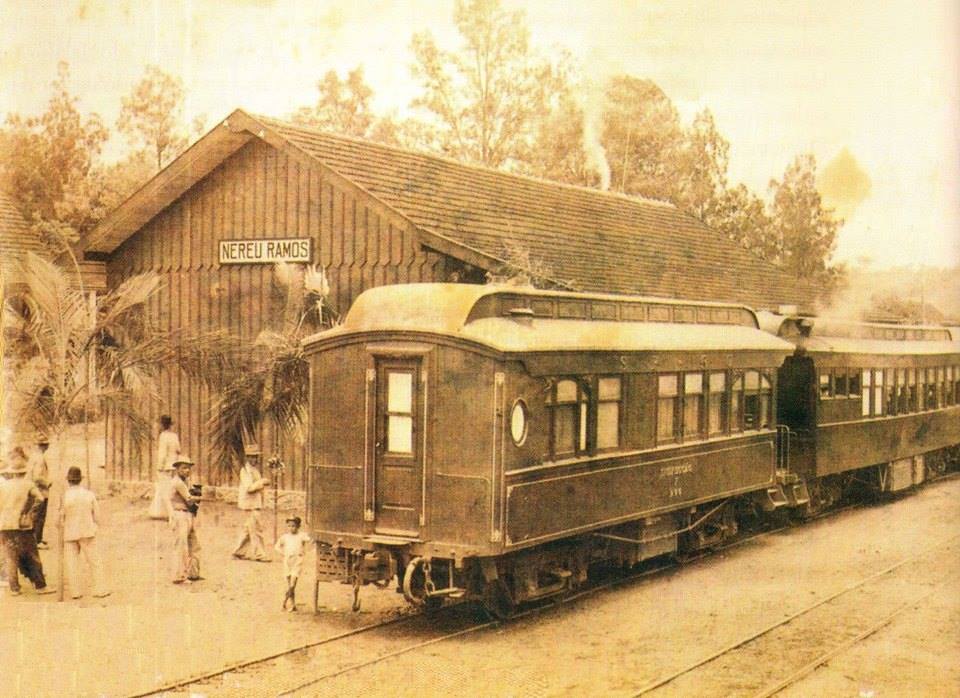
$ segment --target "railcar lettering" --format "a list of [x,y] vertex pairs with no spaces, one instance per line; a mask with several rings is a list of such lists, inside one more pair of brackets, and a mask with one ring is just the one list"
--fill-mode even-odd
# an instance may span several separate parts
[[673,477],[693,472],[693,462],[684,462],[676,465],[662,466],[660,469],[660,478]]
[[267,264],[280,262],[309,263],[312,257],[312,238],[290,238],[288,239],[253,240],[224,240],[219,242],[219,264]]

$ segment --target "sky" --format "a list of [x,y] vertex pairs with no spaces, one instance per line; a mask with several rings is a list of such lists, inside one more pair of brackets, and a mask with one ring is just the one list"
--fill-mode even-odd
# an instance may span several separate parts
[[[730,177],[765,195],[770,178],[779,177],[797,154],[811,152],[828,176],[820,179],[825,200],[845,215],[834,259],[880,268],[905,265],[960,266],[960,1],[916,0],[698,1],[597,0],[565,3],[545,0],[502,0],[504,7],[525,11],[533,44],[546,51],[566,49],[594,85],[613,74],[626,73],[654,80],[672,99],[687,123],[704,106],[713,111],[719,129],[731,143]],[[70,63],[73,90],[84,110],[98,112],[112,128],[124,96],[152,63],[183,79],[187,90],[186,120],[204,113],[209,128],[237,106],[279,118],[315,101],[317,80],[330,69],[343,73],[362,63],[379,111],[404,113],[418,88],[410,74],[410,39],[415,32],[429,30],[442,47],[456,48],[459,40],[452,19],[452,3],[438,0],[141,0],[47,0],[43,2],[0,0],[0,118],[11,112],[31,114],[43,111],[59,59]],[[117,134],[105,154],[118,155],[126,145]]]

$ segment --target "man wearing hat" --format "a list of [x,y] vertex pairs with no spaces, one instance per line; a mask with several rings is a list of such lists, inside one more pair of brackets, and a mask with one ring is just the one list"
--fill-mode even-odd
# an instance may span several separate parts
[[100,599],[110,594],[104,589],[100,561],[95,542],[95,537],[98,526],[98,509],[96,497],[93,492],[81,485],[82,475],[79,467],[69,467],[66,478],[68,485],[63,495],[60,513],[60,520],[65,548],[65,578],[73,599],[82,598],[79,569],[81,562],[88,570],[93,596]]
[[44,434],[37,437],[36,444],[37,448],[31,456],[29,464],[30,472],[29,478],[34,482],[37,488],[43,496],[36,509],[34,524],[34,533],[38,549],[47,549],[47,544],[43,537],[51,485],[49,467],[45,455],[49,447],[49,440]]
[[199,501],[191,495],[187,484],[194,462],[186,456],[178,455],[173,460],[172,464],[175,470],[169,490],[168,509],[170,527],[174,535],[173,544],[173,582],[177,585],[188,580],[193,581],[199,579],[199,562],[198,558],[199,546],[195,530],[195,512]]
[[237,559],[249,559],[265,562],[270,561],[265,550],[260,512],[263,508],[264,488],[270,484],[261,474],[259,467],[261,452],[256,443],[245,447],[245,463],[240,472],[237,503],[239,509],[247,514],[238,542],[233,552],[233,557]]
[[26,454],[18,447],[11,451],[8,458],[9,464],[5,474],[7,478],[0,483],[0,546],[4,556],[6,572],[11,595],[21,594],[18,572],[22,572],[34,585],[38,594],[54,593],[53,589],[47,587],[33,531],[33,515],[36,504],[42,499],[42,495],[33,482],[25,477],[28,472]]

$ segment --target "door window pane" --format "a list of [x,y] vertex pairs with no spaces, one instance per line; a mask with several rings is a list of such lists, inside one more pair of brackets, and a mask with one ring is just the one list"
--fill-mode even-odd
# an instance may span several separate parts
[[411,454],[413,450],[413,417],[405,416],[390,415],[388,418],[388,436],[387,440],[388,450],[391,453]]
[[388,372],[388,411],[392,413],[405,413],[410,414],[412,411],[412,373],[406,372],[391,372]]

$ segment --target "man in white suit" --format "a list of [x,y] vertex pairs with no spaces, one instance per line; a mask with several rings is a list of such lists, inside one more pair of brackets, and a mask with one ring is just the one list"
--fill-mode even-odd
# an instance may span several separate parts
[[264,498],[264,488],[269,485],[269,481],[262,477],[259,467],[261,453],[259,447],[254,444],[245,448],[245,463],[240,472],[238,492],[238,508],[247,514],[238,542],[233,552],[233,557],[237,559],[247,559],[264,562],[270,561],[265,549],[261,518]]
[[63,495],[61,513],[61,524],[65,549],[65,577],[73,599],[82,598],[81,589],[80,568],[81,564],[87,567],[93,596],[101,599],[110,593],[103,587],[103,577],[95,537],[98,527],[98,509],[96,497],[92,491],[81,486],[82,474],[79,467],[70,467],[67,474],[68,487]]

